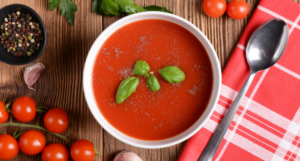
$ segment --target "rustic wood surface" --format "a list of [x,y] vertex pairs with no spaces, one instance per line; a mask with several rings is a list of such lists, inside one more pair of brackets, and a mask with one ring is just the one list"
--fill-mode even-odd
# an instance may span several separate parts
[[[20,3],[31,7],[39,14],[45,23],[48,37],[47,45],[44,54],[37,61],[42,63],[46,66],[46,70],[36,84],[33,86],[37,91],[28,90],[23,80],[23,71],[26,65],[18,66],[9,65],[0,62],[0,100],[7,102],[21,96],[29,96],[35,99],[36,104],[51,108],[58,107],[65,109],[69,113],[69,117],[76,126],[67,137],[72,143],[79,139],[87,139],[93,142],[101,155],[96,157],[95,160],[104,161],[112,161],[115,155],[119,152],[125,150],[136,152],[144,161],[173,161],[178,158],[184,145],[184,142],[168,148],[154,150],[137,148],[126,144],[116,139],[109,134],[96,122],[87,106],[83,93],[82,80],[82,73],[86,56],[92,44],[97,37],[103,30],[122,16],[116,17],[108,17],[102,16],[92,13],[92,0],[72,0],[77,4],[78,10],[76,14],[75,26],[70,26],[64,17],[62,17],[58,9],[50,12],[49,7],[48,0],[0,0],[0,8],[10,4]],[[247,0],[250,7],[250,12],[247,18],[240,20],[234,20],[229,18],[226,14],[220,18],[209,18],[203,13],[201,5],[202,0],[135,0],[135,2],[142,6],[153,5],[165,6],[175,14],[186,19],[198,27],[208,38],[212,43],[218,55],[222,70],[224,68],[246,25],[259,1],[260,0]],[[13,160],[32,161],[41,160],[41,155],[31,156],[26,156],[20,152]],[[59,142],[68,146],[63,140],[51,135],[47,135],[47,143]],[[19,128],[11,127],[0,128],[0,131],[11,134]],[[299,3],[300,0],[294,0]],[[30,123],[35,123],[35,120]]]

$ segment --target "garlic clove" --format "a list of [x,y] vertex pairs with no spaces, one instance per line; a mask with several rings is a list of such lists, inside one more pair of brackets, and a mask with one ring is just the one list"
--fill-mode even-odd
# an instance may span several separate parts
[[113,161],[143,161],[137,154],[132,152],[123,151],[119,153],[118,153],[116,157],[115,157]]
[[45,67],[42,63],[38,62],[37,63],[27,66],[24,71],[24,80],[28,88],[34,90],[36,90],[31,87],[36,81],[37,81],[41,74],[45,69]]

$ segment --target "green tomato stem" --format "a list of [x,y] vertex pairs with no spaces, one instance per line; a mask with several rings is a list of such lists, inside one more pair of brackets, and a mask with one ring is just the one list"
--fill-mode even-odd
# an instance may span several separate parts
[[99,156],[100,156],[100,154],[96,148],[94,146],[95,154]]
[[27,124],[19,123],[15,123],[10,121],[10,122],[0,124],[0,128],[2,126],[7,126],[22,127],[26,127],[35,128],[45,131],[61,138],[67,142],[69,145],[70,143],[66,137],[62,135],[55,133],[51,132],[48,130],[38,125]]

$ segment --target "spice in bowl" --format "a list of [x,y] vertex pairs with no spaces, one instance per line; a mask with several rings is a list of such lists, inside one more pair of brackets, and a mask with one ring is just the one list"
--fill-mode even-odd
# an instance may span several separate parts
[[21,13],[18,11],[10,14],[5,18],[4,17],[4,21],[1,25],[0,30],[0,38],[2,46],[6,49],[8,53],[12,54],[15,56],[30,56],[36,52],[39,48],[40,47],[40,43],[43,39],[41,35],[41,32],[40,25],[32,18],[30,14],[26,13]]

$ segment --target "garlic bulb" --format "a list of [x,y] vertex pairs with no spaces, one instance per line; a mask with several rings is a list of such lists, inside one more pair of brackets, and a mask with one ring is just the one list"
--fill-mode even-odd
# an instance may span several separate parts
[[123,151],[119,153],[118,153],[116,157],[115,157],[113,161],[143,161],[138,155],[132,152]]
[[34,90],[31,86],[37,81],[41,74],[45,69],[45,67],[42,63],[38,62],[38,63],[33,64],[26,67],[24,71],[24,80],[28,88]]

